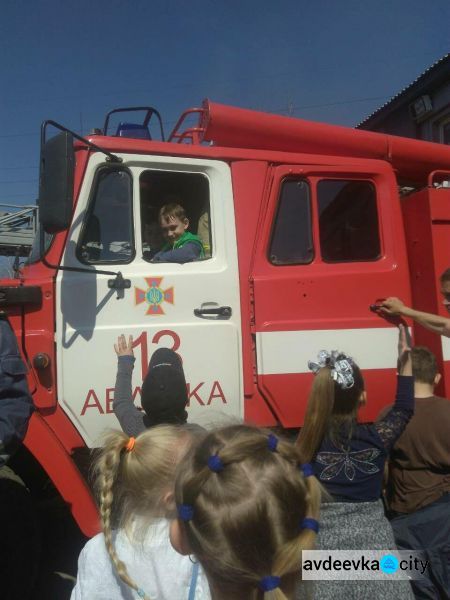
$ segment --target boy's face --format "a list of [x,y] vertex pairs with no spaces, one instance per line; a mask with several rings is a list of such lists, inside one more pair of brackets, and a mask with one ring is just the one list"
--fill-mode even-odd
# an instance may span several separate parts
[[164,215],[160,220],[160,225],[162,233],[165,239],[169,242],[173,243],[177,241],[184,233],[189,226],[189,222],[187,218],[181,220],[177,217],[169,215]]

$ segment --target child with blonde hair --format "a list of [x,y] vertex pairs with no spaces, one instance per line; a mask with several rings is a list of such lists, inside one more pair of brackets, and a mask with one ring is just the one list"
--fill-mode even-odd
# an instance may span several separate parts
[[309,465],[302,465],[299,453],[294,446],[266,430],[243,425],[233,425],[209,433],[180,463],[175,489],[178,518],[171,524],[171,542],[181,554],[193,553],[202,566],[208,579],[213,600],[285,600],[294,598],[300,579],[302,550],[312,548],[318,529],[317,520],[320,502],[320,487]]
[[169,540],[169,520],[175,513],[173,490],[176,466],[193,442],[192,433],[188,428],[171,425],[160,425],[147,430],[134,439],[119,431],[113,431],[106,436],[104,446],[100,451],[94,466],[95,485],[98,496],[103,532],[87,542],[79,557],[77,582],[70,600],[186,600],[193,598],[197,600],[209,600],[210,596],[206,580],[197,565],[174,551]]

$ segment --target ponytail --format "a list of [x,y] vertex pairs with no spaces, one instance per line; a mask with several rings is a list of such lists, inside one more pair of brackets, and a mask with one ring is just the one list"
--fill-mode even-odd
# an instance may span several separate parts
[[331,372],[329,367],[325,367],[320,369],[314,379],[308,402],[304,424],[296,441],[296,445],[300,454],[302,461],[309,462],[314,458],[330,426],[335,402],[335,383],[331,376]]
[[[286,575],[293,574],[301,563],[302,550],[314,549],[316,534],[312,529],[304,528],[294,540],[284,546],[275,558],[273,571],[277,574]],[[313,475],[305,478],[308,502],[308,514],[315,517],[317,520],[320,510],[320,505],[322,494],[322,489],[317,479]],[[264,593],[264,600],[289,600],[282,589],[278,587],[272,591]],[[292,581],[292,586],[298,587],[298,574]]]
[[308,366],[315,376],[308,402],[304,425],[300,431],[296,444],[304,462],[311,462],[319,450],[325,436],[328,436],[333,445],[341,448],[351,438],[361,396],[364,391],[364,380],[360,369],[353,359],[342,352],[335,350],[330,352],[323,350],[318,353],[317,362],[309,361]]

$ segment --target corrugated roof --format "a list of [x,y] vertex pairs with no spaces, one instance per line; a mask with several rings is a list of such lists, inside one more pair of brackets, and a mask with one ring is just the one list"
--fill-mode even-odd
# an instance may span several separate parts
[[412,87],[420,82],[424,78],[429,75],[431,71],[435,69],[448,59],[450,58],[450,53],[445,55],[439,59],[429,67],[414,80],[410,84],[405,87],[373,112],[362,121],[356,125],[356,129],[357,128],[364,124],[404,94]]

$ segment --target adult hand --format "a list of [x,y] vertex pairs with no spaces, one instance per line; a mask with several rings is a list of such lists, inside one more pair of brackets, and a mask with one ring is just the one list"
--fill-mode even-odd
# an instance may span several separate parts
[[130,335],[127,342],[125,337],[122,333],[118,338],[117,344],[114,344],[115,353],[119,356],[134,356],[134,353],[132,345],[133,343],[133,337],[134,336]]
[[403,302],[398,298],[394,297],[390,297],[382,301],[380,308],[381,311],[389,315],[403,315],[403,309],[405,306]]

